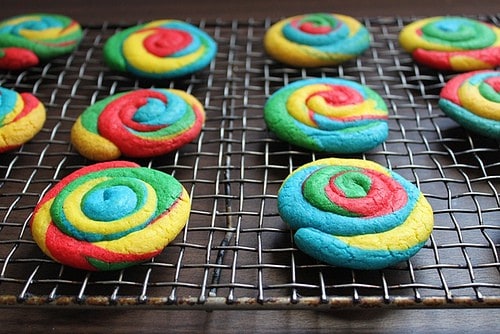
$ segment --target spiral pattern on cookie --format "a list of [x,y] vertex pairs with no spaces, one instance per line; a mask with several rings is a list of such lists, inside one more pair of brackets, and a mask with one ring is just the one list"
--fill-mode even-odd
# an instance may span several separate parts
[[288,142],[311,150],[338,153],[348,153],[363,152],[375,147],[384,141],[388,135],[388,113],[386,105],[382,98],[374,91],[368,87],[349,80],[332,78],[301,80],[288,85],[275,92],[266,103],[264,110],[264,117],[268,126],[279,138]]
[[40,61],[45,61],[58,56],[69,53],[77,47],[83,36],[83,32],[79,23],[66,16],[51,14],[34,14],[30,15],[17,16],[0,22],[0,48],[2,48],[0,55],[0,68],[13,69],[21,69],[36,65]]
[[316,13],[291,17],[280,21],[270,27],[264,36],[264,45],[267,52],[272,57],[282,62],[293,66],[312,67],[334,65],[344,62],[359,55],[369,47],[370,37],[367,29],[358,21],[351,17],[343,15],[326,13]]
[[115,95],[104,99],[87,108],[78,118],[72,129],[71,136],[72,143],[81,154],[89,159],[101,161],[115,159],[122,155],[141,158],[152,157],[168,153],[188,143],[198,136],[204,123],[205,117],[204,108],[196,98],[185,92],[173,89],[142,89]]
[[159,171],[142,167],[133,163],[121,161],[94,164],[78,170],[64,178],[44,196],[35,209],[31,224],[33,238],[44,253],[56,261],[73,267],[88,270],[112,270],[127,267],[147,260],[159,254],[183,228],[189,216],[190,206],[189,196],[185,189],[174,177]]
[[106,43],[104,47],[104,57],[106,62],[111,69],[131,73],[139,77],[155,79],[175,78],[193,73],[202,69],[207,66],[215,56],[217,49],[217,44],[208,34],[193,25],[178,20],[159,20],[127,29],[112,36]]
[[20,146],[34,137],[42,128],[46,119],[46,111],[44,105],[33,95],[29,93],[17,93],[16,91],[0,87],[0,153],[12,150]]
[[463,72],[484,69],[491,69],[500,65],[500,28],[489,24],[468,18],[439,16],[416,21],[404,27],[400,34],[399,39],[401,46],[414,57],[416,61],[430,67],[442,70],[450,70]]
[[450,117],[466,128],[477,133],[493,138],[500,139],[500,71],[486,70],[470,72],[458,75],[447,82],[440,95],[439,105],[442,110]]
[[414,255],[425,243],[429,237],[433,227],[433,218],[432,209],[426,199],[414,185],[399,175],[373,162],[355,159],[341,159],[331,158],[316,161],[300,167],[285,180],[278,193],[278,207],[281,217],[295,232],[294,239],[298,248],[315,258],[333,265],[357,269],[377,269],[386,267],[407,259]]

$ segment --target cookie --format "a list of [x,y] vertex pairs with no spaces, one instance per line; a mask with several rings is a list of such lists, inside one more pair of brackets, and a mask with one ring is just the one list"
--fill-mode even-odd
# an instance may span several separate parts
[[264,46],[267,53],[273,58],[285,64],[297,67],[315,67],[335,65],[356,57],[365,51],[370,46],[370,36],[368,31],[360,22],[353,18],[345,15],[326,13],[316,13],[290,17],[279,21],[271,26],[266,32],[264,38]]
[[500,28],[495,26],[472,19],[453,16],[438,16],[418,20],[404,27],[400,32],[399,41],[403,49],[410,53],[417,62],[435,69],[462,72],[484,69],[492,69],[500,65]]
[[152,79],[164,79],[180,77],[194,73],[208,66],[217,53],[217,44],[208,34],[193,25],[177,20],[158,20],[126,29],[113,35],[104,45],[104,60],[111,69],[122,72],[128,72],[138,77]]
[[80,24],[72,19],[63,15],[49,14],[31,14],[10,18],[0,22],[0,69],[20,70],[28,68],[62,55],[70,53],[75,50],[83,37],[83,33]]
[[428,239],[433,228],[433,210],[419,190],[411,183],[399,175],[374,162],[364,160],[328,158],[306,164],[296,170],[286,178],[278,193],[278,210],[282,218],[294,232],[294,239],[297,247],[310,256],[331,265],[355,269],[379,269],[394,265],[408,259],[419,251]]
[[16,91],[0,87],[0,153],[12,150],[31,140],[42,128],[46,119],[46,110],[43,104],[33,95],[29,93],[17,93]]
[[67,176],[49,190],[35,208],[30,225],[33,238],[43,252],[57,262],[76,268],[93,271],[116,270],[146,261],[159,254],[180,232],[187,222],[191,207],[189,195],[182,185],[174,177],[159,171],[143,167],[131,162],[114,161],[99,163],[82,168]]
[[128,157],[141,158],[153,157],[165,154],[177,149],[191,141],[199,135],[205,120],[205,111],[200,102],[193,96],[180,90],[172,89],[142,89],[114,95],[99,101],[86,109],[77,119],[71,130],[71,142],[79,153],[89,159],[99,161],[114,160],[123,155]]
[[465,128],[491,138],[500,139],[500,71],[488,70],[481,70],[460,74],[448,81],[441,91],[440,98],[438,103],[443,112]]
[[310,150],[337,153],[355,153],[364,152],[375,147],[384,141],[388,135],[388,113],[386,104],[378,94],[368,87],[349,80],[334,78],[317,78],[300,80],[283,87],[271,95],[264,107],[264,118],[267,125],[279,138],[290,143]]

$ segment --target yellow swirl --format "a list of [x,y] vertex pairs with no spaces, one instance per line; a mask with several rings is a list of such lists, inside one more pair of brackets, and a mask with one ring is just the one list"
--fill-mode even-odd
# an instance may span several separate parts
[[368,250],[376,250],[403,251],[418,244],[425,242],[429,237],[433,228],[433,219],[422,220],[422,217],[430,217],[434,214],[432,208],[422,194],[421,194],[414,208],[404,223],[390,230],[384,232],[378,233],[359,235],[350,237],[336,236],[336,237],[350,246]]
[[[92,160],[102,160],[103,155],[108,160],[115,160],[121,156],[121,152],[117,146],[113,142],[102,136],[93,132],[87,130],[82,123],[82,119],[80,116],[73,126],[71,132],[71,141],[73,146],[84,156]],[[96,151],[95,147],[99,147],[99,151]]]
[[326,117],[334,117],[338,118],[364,116],[368,113],[371,115],[386,116],[387,114],[385,110],[376,110],[376,102],[370,99],[365,100],[361,103],[355,104],[350,104],[339,106],[332,106],[326,103],[321,96],[310,96],[318,92],[331,90],[332,88],[327,85],[319,84],[312,84],[300,88],[293,92],[287,101],[286,106],[291,116],[300,122],[309,126],[314,127],[316,126],[309,116],[309,110]]
[[500,121],[500,103],[494,102],[484,98],[481,94],[477,87],[473,85],[468,82],[466,82],[458,88],[457,94],[459,98],[460,102],[464,108],[477,115],[486,118],[498,121]]
[[23,110],[25,105],[24,101],[20,95],[16,93],[17,98],[15,104],[13,108],[5,117],[3,121],[3,124],[8,124],[14,121],[14,120]]

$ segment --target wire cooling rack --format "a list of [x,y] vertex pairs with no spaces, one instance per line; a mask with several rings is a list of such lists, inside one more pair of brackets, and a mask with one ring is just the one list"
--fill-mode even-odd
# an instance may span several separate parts
[[[120,25],[85,26],[83,43],[74,53],[20,73],[0,72],[0,85],[22,92],[32,92],[47,106],[48,118],[43,130],[34,139],[17,150],[0,156],[0,306],[44,305],[127,306],[172,309],[197,308],[201,309],[398,307],[409,308],[440,307],[500,307],[500,264],[498,252],[500,236],[500,180],[499,143],[467,131],[445,116],[437,106],[439,91],[452,74],[439,72],[418,65],[398,46],[398,31],[415,18],[368,18],[361,20],[372,34],[371,48],[357,59],[338,66],[316,69],[300,69],[287,67],[270,59],[263,50],[262,36],[272,22],[268,20],[193,22],[215,38],[219,46],[218,54],[208,68],[189,77],[174,81],[146,82],[110,71],[103,63],[102,47],[107,38],[126,26]],[[341,77],[368,85],[383,97],[390,109],[388,141],[369,152],[349,157],[373,160],[401,174],[419,187],[434,209],[435,227],[431,237],[422,250],[407,262],[380,271],[356,271],[328,266],[305,255],[294,246],[292,234],[277,213],[277,190],[286,176],[301,164],[329,156],[303,150],[280,141],[265,127],[262,110],[266,99],[280,87],[294,81],[311,77]],[[29,223],[34,207],[48,189],[69,173],[92,163],[77,154],[69,142],[70,128],[77,117],[88,105],[117,92],[150,87],[178,88],[193,94],[206,106],[207,121],[199,138],[174,153],[149,160],[134,160],[140,164],[172,174],[186,187],[192,198],[190,221],[180,235],[158,256],[149,262],[119,271],[91,273],[62,266],[45,257],[31,238]],[[499,15],[476,17],[499,26]]]

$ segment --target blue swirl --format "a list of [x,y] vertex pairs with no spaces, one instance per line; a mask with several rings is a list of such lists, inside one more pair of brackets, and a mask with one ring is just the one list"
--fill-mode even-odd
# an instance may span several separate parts
[[472,84],[472,85],[476,85],[476,86],[480,84],[487,79],[492,77],[496,77],[500,76],[500,72],[495,72],[487,71],[489,72],[479,73],[474,75],[467,79],[469,80],[466,80]]
[[60,21],[54,18],[47,16],[40,17],[34,16],[32,20],[25,21],[15,25],[8,25],[0,28],[0,34],[6,34],[21,35],[21,30],[30,30],[41,31],[50,28],[61,27],[62,25]]
[[438,102],[439,107],[445,112],[448,116],[456,121],[464,127],[474,132],[483,134],[483,135],[494,138],[500,138],[500,121],[488,119],[477,115],[462,107],[446,99],[441,98]]
[[8,114],[12,112],[19,97],[19,94],[12,90],[0,87],[0,125],[2,125],[5,118]]
[[314,228],[301,228],[294,234],[294,240],[299,249],[313,257],[319,260],[333,265],[355,269],[369,270],[380,269],[407,259],[415,254],[422,248],[425,243],[419,243],[407,249],[398,251],[380,250],[370,250],[362,249],[348,245],[333,235],[326,234]]

